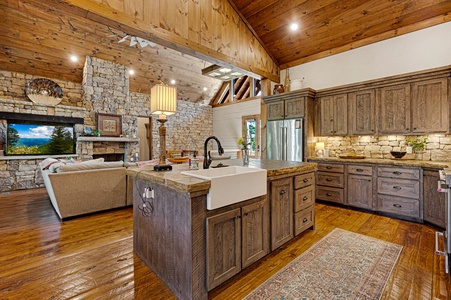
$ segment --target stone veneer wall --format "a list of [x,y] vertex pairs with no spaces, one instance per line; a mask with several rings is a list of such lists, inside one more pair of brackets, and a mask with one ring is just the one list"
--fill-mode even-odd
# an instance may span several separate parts
[[409,136],[398,135],[388,136],[362,136],[330,137],[318,137],[317,141],[323,141],[325,144],[325,148],[330,150],[330,157],[336,157],[353,151],[357,154],[372,158],[383,158],[387,159],[392,158],[390,151],[405,151],[407,144],[407,140],[414,140],[427,138],[426,148],[418,158],[415,154],[406,154],[405,159],[416,159],[436,161],[451,161],[451,135],[439,134],[429,134],[431,135]]

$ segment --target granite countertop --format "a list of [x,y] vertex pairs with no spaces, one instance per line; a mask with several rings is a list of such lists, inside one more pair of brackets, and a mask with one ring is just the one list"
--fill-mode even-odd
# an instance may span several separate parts
[[[177,165],[172,165],[173,169],[172,171],[154,171],[152,166],[148,166],[132,168],[127,168],[126,173],[127,175],[144,179],[159,183],[183,192],[190,192],[188,193],[203,191],[208,192],[210,185],[210,181],[201,179],[186,175],[183,175],[179,172],[188,171],[188,164],[175,164]],[[250,159],[249,167],[253,167],[266,169],[268,177],[293,173],[312,170],[312,171],[316,171],[316,163],[302,162],[293,162],[273,160]],[[229,159],[227,160],[214,160],[212,166],[222,163],[225,165],[238,166],[242,166],[242,159]]]
[[355,159],[344,159],[337,157],[309,157],[308,160],[310,162],[323,162],[346,163],[371,164],[380,165],[394,166],[417,167],[427,168],[442,169],[451,167],[451,162],[430,161],[426,161],[405,159],[377,159],[373,158]]

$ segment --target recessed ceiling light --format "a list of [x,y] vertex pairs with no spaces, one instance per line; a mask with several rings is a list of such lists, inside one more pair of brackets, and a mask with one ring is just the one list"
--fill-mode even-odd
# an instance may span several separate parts
[[77,62],[78,61],[78,57],[74,55],[72,55],[71,54],[70,59],[72,62]]
[[203,91],[207,91],[208,90],[207,87],[203,87]]
[[292,23],[290,24],[290,28],[293,32],[294,31],[298,30],[299,26],[297,23]]
[[176,80],[173,79],[169,82],[173,85],[176,84]]
[[136,72],[132,69],[129,69],[129,73],[130,75],[134,75],[135,73]]

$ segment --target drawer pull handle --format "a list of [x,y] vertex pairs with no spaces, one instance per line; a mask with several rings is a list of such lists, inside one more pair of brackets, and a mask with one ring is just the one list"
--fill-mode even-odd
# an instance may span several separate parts
[[305,218],[303,219],[303,223],[307,222],[308,220],[309,219]]
[[394,207],[398,208],[402,208],[402,205],[398,204],[393,204]]
[[330,178],[326,178],[326,181],[332,181],[332,179]]
[[326,166],[326,169],[332,169],[332,167],[330,166]]
[[305,195],[303,198],[304,201],[308,199],[307,195],[306,197]]
[[303,180],[304,183],[308,182],[308,179],[306,178],[304,179]]
[[401,190],[402,188],[399,186],[393,186],[393,188],[397,190]]
[[286,191],[285,190],[281,190],[279,194],[282,195],[286,193]]
[[332,196],[332,194],[328,192],[325,194],[328,196]]
[[355,170],[358,172],[363,172],[364,170],[359,168]]
[[396,175],[401,175],[402,173],[403,172],[395,171],[392,173]]

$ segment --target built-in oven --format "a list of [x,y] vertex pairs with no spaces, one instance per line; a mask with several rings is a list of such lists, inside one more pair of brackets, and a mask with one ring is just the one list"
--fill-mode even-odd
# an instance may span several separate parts
[[[437,192],[447,193],[446,201],[445,206],[446,215],[445,220],[446,223],[444,231],[440,231],[436,232],[435,239],[435,253],[438,255],[444,256],[445,260],[445,271],[448,275],[450,272],[449,267],[449,263],[451,260],[451,238],[449,238],[449,234],[451,234],[451,169],[439,170],[440,176],[440,180],[438,181],[438,185]],[[441,239],[444,242],[440,243]]]

